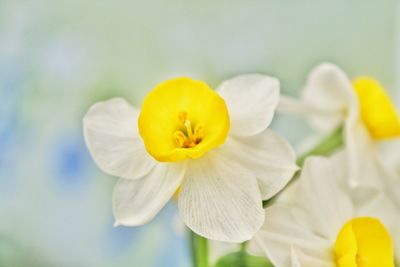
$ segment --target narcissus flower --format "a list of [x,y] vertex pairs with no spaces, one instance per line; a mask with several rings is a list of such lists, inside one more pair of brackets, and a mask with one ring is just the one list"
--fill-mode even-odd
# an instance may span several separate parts
[[380,83],[371,77],[360,77],[351,81],[340,68],[332,64],[321,64],[311,72],[302,94],[302,100],[299,104],[292,100],[283,99],[281,107],[282,111],[294,112],[306,115],[314,126],[322,132],[329,132],[344,124],[345,155],[349,164],[350,182],[353,186],[365,186],[382,184],[378,180],[384,177],[393,175],[393,171],[380,159],[379,144],[384,141],[400,139],[400,118],[394,104]]
[[267,128],[272,121],[279,96],[279,82],[271,77],[260,75],[243,75],[224,82],[217,91],[212,90],[207,84],[187,78],[180,78],[169,80],[158,85],[147,95],[140,111],[128,104],[125,100],[118,98],[95,104],[84,117],[84,132],[86,143],[94,160],[104,172],[121,178],[116,185],[113,194],[113,209],[117,225],[135,226],[145,224],[153,218],[174,194],[176,196],[181,217],[186,225],[195,232],[210,239],[225,241],[239,242],[250,239],[261,226],[264,220],[262,200],[271,198],[287,184],[297,169],[294,152],[287,142]]
[[289,191],[282,194],[291,194],[266,209],[266,219],[264,225],[251,242],[251,247],[267,255],[276,267],[296,266],[311,267],[394,267],[394,255],[391,230],[392,225],[391,214],[393,210],[384,195],[376,194],[370,197],[369,201],[358,205],[353,201],[351,193],[339,185],[342,178],[335,171],[337,167],[330,159],[313,157],[306,160],[301,177]]
[[386,91],[378,81],[370,77],[364,76],[355,78],[352,82],[340,68],[332,64],[323,64],[316,67],[310,74],[302,96],[303,100],[309,107],[315,111],[311,116],[313,124],[319,129],[323,131],[330,131],[336,128],[346,120],[353,118],[360,121],[374,140],[382,140],[400,137],[400,118],[393,103]]

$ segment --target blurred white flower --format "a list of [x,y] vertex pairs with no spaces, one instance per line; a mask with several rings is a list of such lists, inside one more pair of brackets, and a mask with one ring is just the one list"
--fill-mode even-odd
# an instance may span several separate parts
[[[372,192],[383,192],[397,209],[393,214],[399,221],[400,199],[400,168],[396,170],[400,165],[399,157],[400,125],[399,116],[394,105],[380,84],[373,79],[364,77],[356,79],[352,83],[345,73],[335,65],[329,64],[323,64],[316,67],[310,74],[302,95],[302,101],[298,102],[289,98],[281,98],[280,110],[305,115],[316,128],[323,132],[329,132],[342,125],[344,126],[344,139],[345,147],[341,149],[333,156],[337,162],[336,166],[342,166],[342,177],[346,177],[344,183],[352,189],[352,197],[359,203],[366,203],[371,197]],[[400,248],[400,238],[398,233],[394,237],[395,245]]]
[[382,193],[377,191],[368,200],[358,204],[353,201],[353,193],[345,189],[341,184],[344,177],[337,170],[344,166],[338,166],[336,160],[316,157],[312,157],[306,160],[300,179],[290,188],[289,192],[285,191],[282,195],[290,194],[284,200],[280,199],[270,207],[266,209],[266,219],[264,225],[251,241],[250,248],[262,253],[269,258],[276,267],[296,266],[315,267],[334,267],[365,266],[374,267],[378,266],[387,267],[393,267],[394,265],[392,237],[396,234],[394,217],[395,209]]
[[395,174],[389,165],[383,162],[379,150],[379,145],[384,141],[400,140],[400,118],[394,105],[382,86],[374,79],[367,77],[360,77],[351,82],[345,73],[337,66],[325,63],[316,67],[310,74],[302,94],[302,101],[298,101],[285,97],[281,98],[279,109],[284,112],[295,113],[305,115],[316,128],[323,132],[329,132],[343,125],[344,131],[345,152],[346,161],[349,166],[349,181],[352,186],[379,186],[383,184],[379,180],[385,177],[393,177]]
[[274,78],[261,75],[242,75],[222,83],[216,93],[204,83],[186,78],[173,79],[160,84],[147,95],[140,112],[122,99],[116,98],[93,105],[84,118],[84,132],[86,143],[95,162],[104,172],[121,178],[116,185],[113,194],[113,209],[117,225],[136,226],[149,222],[176,192],[180,215],[186,225],[196,233],[211,239],[223,241],[240,242],[250,239],[261,226],[264,220],[262,200],[269,199],[281,190],[289,181],[297,169],[294,151],[286,141],[267,128],[272,121],[279,96],[279,82]]

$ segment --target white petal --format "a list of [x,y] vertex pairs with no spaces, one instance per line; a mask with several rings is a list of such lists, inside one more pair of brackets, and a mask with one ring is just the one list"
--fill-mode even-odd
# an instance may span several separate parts
[[262,201],[256,179],[252,172],[216,151],[212,151],[202,158],[191,161],[188,165],[188,170],[181,188],[178,204],[181,216],[188,227],[198,234],[207,238],[220,241],[235,242],[242,242],[250,239],[261,226],[264,220],[264,212],[262,208]]
[[295,162],[296,158],[295,152],[287,141],[270,130],[268,129],[257,135],[249,137],[235,137],[229,138],[225,144],[220,148],[223,152],[240,162],[254,173],[259,183],[263,199],[265,200],[270,198],[282,190],[291,179],[298,168]]
[[[374,192],[379,194],[383,192],[389,196],[395,203],[400,203],[400,184],[399,175],[392,165],[384,161],[379,152],[380,152],[376,142],[372,139],[364,124],[359,120],[351,120],[349,119],[346,124],[346,135],[345,139],[346,143],[346,148],[337,157],[341,157],[344,167],[348,185],[353,189],[352,194],[358,204],[371,200],[371,197]],[[400,204],[397,204],[399,209]]]
[[396,139],[394,140],[389,140],[381,144],[380,149],[381,154],[384,161],[396,171],[399,176],[400,176],[400,152],[399,154],[400,148],[400,139]]
[[291,266],[294,267],[301,267],[302,265],[300,261],[300,256],[297,254],[299,254],[298,250],[296,250],[293,246],[291,249]]
[[178,189],[184,175],[185,165],[183,164],[159,163],[152,169],[150,173],[141,179],[134,180],[124,179],[120,179],[114,188],[113,195],[113,210],[116,221],[116,225],[135,226],[144,224],[152,220]]
[[380,219],[388,229],[394,242],[395,248],[398,249],[400,245],[398,222],[400,219],[399,211],[400,207],[400,182],[399,175],[393,167],[382,159],[377,146],[362,122],[358,120],[348,120],[346,131],[346,139],[347,145],[345,150],[335,157],[340,157],[344,165],[347,182],[351,189],[351,194],[357,208],[358,216],[370,216]]
[[110,100],[93,105],[85,116],[83,121],[85,141],[94,160],[101,170],[109,174],[128,179],[134,179],[139,178],[147,174],[154,166],[156,162],[146,151],[142,140],[138,132],[137,120],[138,116],[138,112],[124,100],[119,98],[115,98]]
[[305,254],[300,250],[294,247],[291,248],[291,253],[292,267],[302,267],[300,266],[307,267],[335,267],[336,265],[335,261],[330,261],[318,259],[309,256]]
[[[372,184],[368,182],[363,185],[359,182],[366,178],[366,181],[370,179],[368,172],[366,176],[362,175],[360,176],[355,172],[358,168],[352,159],[348,154],[348,147],[340,150],[331,155],[330,158],[332,161],[333,166],[335,166],[335,170],[339,179],[339,182],[350,196],[355,206],[361,203],[368,202],[371,198],[377,194],[376,187],[371,185]],[[372,164],[369,163],[364,167],[369,170]]]
[[369,200],[359,204],[357,207],[357,215],[361,217],[362,216],[368,216],[380,219],[385,226],[390,229],[398,229],[398,220],[400,216],[398,210],[393,202],[389,200],[388,196],[386,195],[384,191],[379,191],[373,196],[371,196]]
[[235,135],[244,136],[254,135],[266,129],[272,121],[279,98],[279,81],[273,77],[257,74],[249,74],[235,77],[222,83],[218,89],[218,93],[225,99],[228,108],[231,121],[231,133]]
[[334,154],[332,158],[335,162],[335,168],[340,169],[343,183],[348,186],[348,190],[354,203],[357,217],[361,217],[368,216],[378,218],[388,229],[393,240],[396,252],[400,247],[400,243],[398,223],[400,219],[399,211],[400,205],[400,183],[399,176],[390,172],[390,166],[385,166],[369,143],[368,139],[363,139],[368,143],[362,143],[363,137],[361,134],[358,138],[354,137],[358,145],[356,147],[361,148],[361,151],[356,151],[355,158],[349,157],[349,147]]
[[386,175],[384,166],[381,165],[379,161],[379,154],[378,149],[365,126],[359,119],[352,118],[348,118],[345,127],[345,143],[346,147],[345,152],[346,152],[347,172],[348,182],[351,187],[378,187],[382,186],[382,180]]
[[332,131],[340,125],[345,120],[345,115],[349,109],[357,108],[358,104],[356,96],[349,79],[343,71],[335,65],[326,63],[318,66],[310,73],[307,83],[303,91],[302,99],[315,110],[319,110],[319,112],[310,116],[310,121],[318,130],[326,132]]
[[[296,205],[307,213],[300,212],[294,215],[304,227],[312,228],[313,232],[328,239],[335,239],[343,224],[353,217],[354,213],[354,209],[350,197],[342,189],[340,183],[341,180],[331,160],[320,157],[310,157],[305,162],[302,173],[299,179],[296,190]],[[297,213],[297,211],[292,212]]]
[[[266,217],[265,222],[261,230],[256,235],[251,242],[255,242],[264,250],[265,254],[272,262],[276,266],[291,266],[292,258],[291,248],[295,247],[301,250],[307,257],[323,263],[328,264],[332,261],[332,242],[313,233],[311,229],[304,227],[297,222],[297,218],[294,217],[292,213],[292,208],[287,206],[276,204],[271,207],[266,209]],[[328,265],[319,265],[323,267]],[[312,267],[311,265],[306,267]]]

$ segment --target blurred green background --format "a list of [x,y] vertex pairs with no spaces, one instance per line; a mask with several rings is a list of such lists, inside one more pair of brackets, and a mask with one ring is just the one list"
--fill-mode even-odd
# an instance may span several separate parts
[[[377,78],[395,95],[399,89],[398,73],[400,66],[400,22],[398,2],[394,0],[369,1],[363,0],[325,0],[185,1],[181,0],[157,1],[64,0],[0,0],[0,266],[67,267],[143,267],[164,266],[185,267],[190,265],[190,256],[185,232],[174,204],[170,203],[152,223],[138,228],[112,227],[111,192],[116,179],[103,174],[93,163],[84,145],[82,134],[82,117],[92,103],[116,96],[124,97],[139,106],[147,91],[164,79],[176,76],[187,76],[205,81],[214,87],[227,78],[241,73],[258,72],[279,77],[285,94],[298,95],[308,71],[319,62],[330,61],[339,64],[352,76],[367,74]],[[297,146],[310,131],[302,121],[281,116],[272,126]]]

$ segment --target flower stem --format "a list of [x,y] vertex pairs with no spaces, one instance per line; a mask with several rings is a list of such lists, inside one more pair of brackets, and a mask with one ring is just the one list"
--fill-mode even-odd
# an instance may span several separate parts
[[298,157],[297,162],[298,166],[302,166],[306,158],[310,156],[323,155],[327,155],[343,145],[343,129],[344,128],[340,127],[339,128],[327,136],[323,139],[314,147],[310,150],[308,151],[304,154]]
[[192,231],[190,231],[190,239],[191,249],[192,255],[193,267],[209,267],[208,256],[208,240],[205,238],[198,235]]

